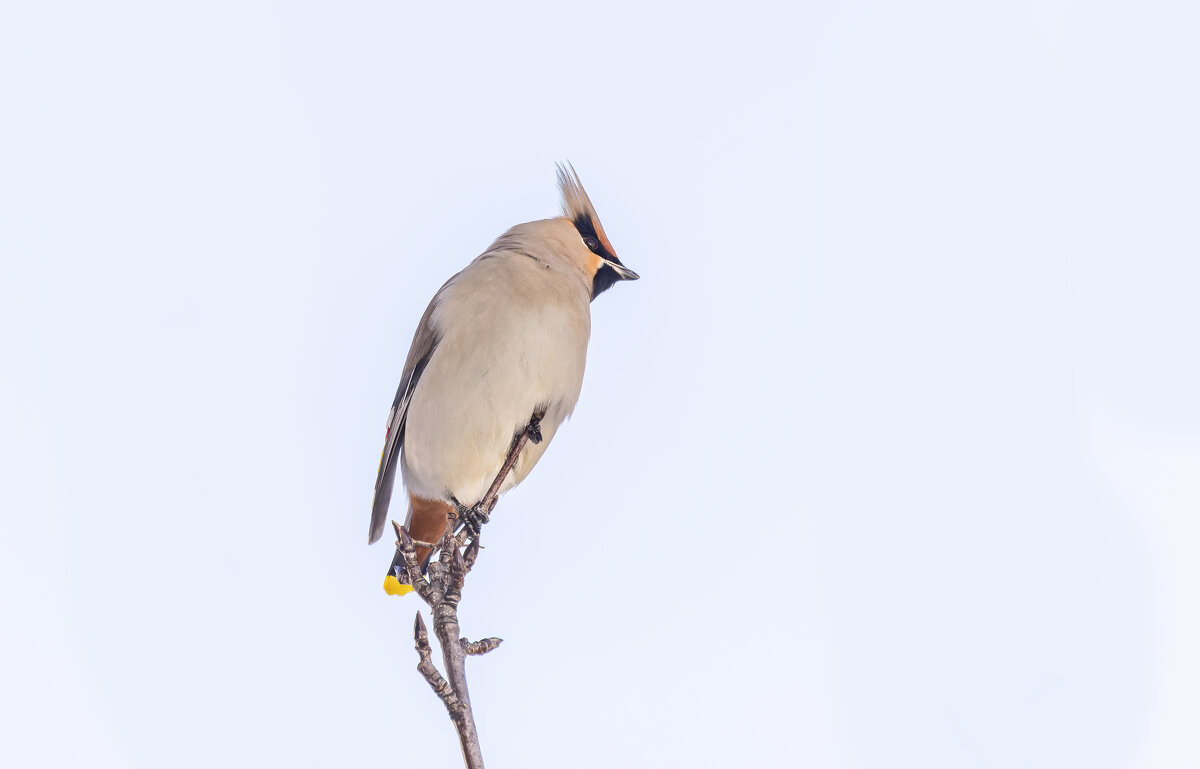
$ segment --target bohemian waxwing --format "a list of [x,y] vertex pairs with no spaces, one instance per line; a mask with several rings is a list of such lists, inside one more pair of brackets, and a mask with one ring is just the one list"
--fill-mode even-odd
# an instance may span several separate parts
[[[590,301],[616,282],[640,277],[618,260],[574,168],[558,166],[563,216],[513,226],[469,265],[442,285],[419,321],[387,422],[387,431],[375,488],[368,542],[375,543],[384,531],[397,465],[408,494],[407,529],[414,539],[435,544],[445,532],[451,511],[468,509],[483,497],[499,473],[516,437],[533,422],[542,440],[528,440],[500,489],[501,494],[521,482],[537,463],[563,421],[571,414],[581,391],[590,327]],[[390,571],[384,587],[392,594],[409,591]],[[417,558],[423,565],[432,551],[418,546]]]

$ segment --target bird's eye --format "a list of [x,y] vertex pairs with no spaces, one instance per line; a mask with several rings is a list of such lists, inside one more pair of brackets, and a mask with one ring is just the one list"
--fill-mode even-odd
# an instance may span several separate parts
[[585,236],[583,239],[584,244],[594,253],[599,253],[600,245],[596,238],[589,236]]

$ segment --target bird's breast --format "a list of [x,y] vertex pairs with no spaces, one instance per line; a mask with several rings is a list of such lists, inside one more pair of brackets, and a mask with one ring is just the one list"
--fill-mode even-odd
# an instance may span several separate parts
[[402,466],[405,483],[411,493],[431,498],[452,496],[465,505],[482,497],[500,469],[515,434],[525,426],[534,412],[542,412],[543,443],[527,447],[508,486],[527,475],[577,401],[582,384],[590,325],[589,304],[564,281],[540,273],[531,259],[529,266],[518,261],[508,270],[494,269],[505,265],[487,265],[490,269],[465,270],[460,280],[446,289],[433,317],[441,338],[413,394],[407,417]]

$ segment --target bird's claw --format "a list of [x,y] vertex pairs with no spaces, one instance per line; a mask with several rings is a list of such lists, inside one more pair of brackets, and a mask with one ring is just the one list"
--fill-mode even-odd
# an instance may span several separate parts
[[533,414],[526,429],[530,441],[535,444],[540,444],[543,439],[542,433],[540,429],[540,424],[542,415],[538,414]]
[[488,522],[490,517],[489,512],[485,510],[478,504],[470,508],[460,508],[458,512],[458,516],[464,526],[468,531],[473,539],[479,536],[482,526]]

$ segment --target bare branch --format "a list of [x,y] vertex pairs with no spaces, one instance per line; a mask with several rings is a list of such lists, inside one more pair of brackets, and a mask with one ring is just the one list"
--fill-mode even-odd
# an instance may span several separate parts
[[503,640],[496,637],[489,637],[476,642],[469,642],[465,639],[460,639],[460,643],[465,653],[472,656],[485,654],[499,647]]
[[495,507],[499,491],[527,442],[541,442],[540,415],[535,413],[526,427],[514,440],[507,457],[486,495],[468,511],[460,510],[456,513],[467,512],[474,533],[469,542],[465,523],[457,513],[449,516],[446,531],[438,544],[418,543],[440,550],[437,558],[429,561],[427,580],[416,558],[416,543],[405,527],[393,522],[405,577],[418,595],[431,609],[434,631],[438,638],[446,673],[444,678],[434,664],[426,625],[418,610],[414,625],[415,646],[419,656],[418,670],[442,701],[455,724],[467,769],[484,769],[465,673],[465,657],[482,655],[495,650],[503,641],[492,636],[473,643],[461,637],[457,612],[466,575],[474,565],[481,549],[478,530]]
[[430,585],[422,578],[421,570],[416,558],[415,543],[404,526],[392,521],[393,526],[398,536],[397,548],[402,555],[405,569],[405,576],[410,584],[420,597],[428,603],[429,599]]
[[452,717],[459,706],[458,698],[451,686],[440,674],[433,663],[431,657],[432,652],[428,639],[428,633],[420,611],[416,613],[414,632],[415,646],[419,656],[418,670],[443,702]]
[[534,414],[525,429],[516,437],[504,464],[488,491],[476,506],[489,512],[494,508],[501,486],[517,460],[526,443],[532,438],[536,438],[535,443],[541,443],[540,421],[542,415]]
[[468,573],[473,568],[474,564],[478,557],[481,547],[479,544],[479,536],[475,536],[467,546],[463,556]]

